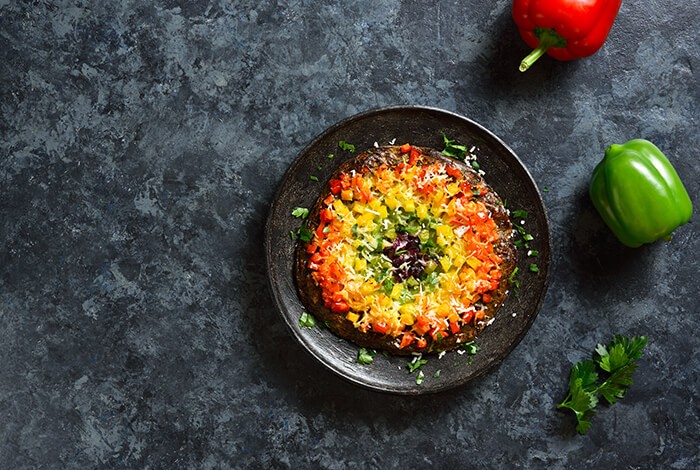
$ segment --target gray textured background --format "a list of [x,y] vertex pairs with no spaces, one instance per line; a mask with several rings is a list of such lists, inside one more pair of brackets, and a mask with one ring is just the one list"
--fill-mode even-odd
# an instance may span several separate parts
[[[355,1],[84,2],[0,1],[0,461],[3,468],[185,467],[316,468],[566,468],[570,467],[693,468],[700,466],[700,358],[697,254],[700,248],[696,217],[670,241],[634,250],[622,248],[605,229],[586,196],[587,180],[607,145],[642,136],[656,143],[673,161],[695,203],[699,203],[699,2],[625,2],[605,47],[592,57],[564,64],[545,57],[524,75],[516,67],[527,51],[510,17],[510,2],[361,0]],[[442,107],[477,120],[505,140],[528,166],[544,193],[552,226],[554,266],[547,299],[529,334],[501,366],[468,386],[433,396],[405,398],[373,393],[347,384],[322,368],[295,344],[273,307],[263,266],[262,229],[276,186],[299,150],[328,126],[359,111],[398,103]],[[575,435],[573,418],[553,408],[565,396],[570,365],[616,333],[650,335],[650,342],[628,396],[614,407],[602,407],[586,437]]]

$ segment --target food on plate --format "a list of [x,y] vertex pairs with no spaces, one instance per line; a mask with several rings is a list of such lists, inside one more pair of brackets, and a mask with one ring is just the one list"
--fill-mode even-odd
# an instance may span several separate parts
[[676,171],[665,155],[652,143],[643,139],[633,139],[622,145],[613,144],[607,148],[604,158],[596,167],[593,172],[589,191],[592,202],[606,223],[621,242],[628,247],[636,247],[664,238],[670,239],[671,233],[677,228],[690,220],[692,213],[692,204],[688,194]]
[[513,229],[502,201],[479,173],[470,166],[447,157],[436,150],[406,145],[372,148],[341,165],[331,178],[308,215],[307,227],[311,236],[299,241],[296,249],[295,278],[300,297],[307,310],[324,322],[334,333],[363,347],[403,354],[449,350],[473,340],[494,318],[508,291],[508,278],[515,268],[516,250],[513,244]]
[[584,2],[577,0],[513,0],[512,16],[525,42],[534,49],[520,64],[520,71],[524,72],[537,60],[546,53],[559,60],[570,60],[590,56],[600,49],[607,38],[623,0],[591,0]]

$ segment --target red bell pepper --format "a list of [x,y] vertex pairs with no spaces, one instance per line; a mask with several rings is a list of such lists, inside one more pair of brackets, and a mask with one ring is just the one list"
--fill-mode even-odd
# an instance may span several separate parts
[[378,333],[382,334],[386,334],[389,330],[388,325],[384,322],[382,321],[378,321],[380,322],[374,323],[372,325],[372,330]]
[[400,344],[399,349],[403,349],[411,344],[415,341],[415,335],[410,331],[404,331],[403,336]]
[[545,53],[559,60],[571,60],[592,55],[603,45],[610,31],[623,0],[514,0],[512,11],[513,18],[525,42],[534,49],[520,64],[520,71],[524,72]]

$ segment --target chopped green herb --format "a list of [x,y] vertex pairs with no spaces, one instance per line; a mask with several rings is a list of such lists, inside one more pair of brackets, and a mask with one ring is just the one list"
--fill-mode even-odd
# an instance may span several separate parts
[[549,188],[545,186],[543,189],[543,192],[549,192]]
[[330,232],[330,228],[329,226],[325,226],[323,229],[323,233],[328,233]]
[[394,281],[390,278],[388,278],[383,281],[381,289],[384,294],[386,295],[390,295],[394,286]]
[[360,364],[367,365],[371,364],[377,352],[373,350],[369,350],[364,348],[360,348],[358,352],[358,356],[357,357],[356,362]]
[[475,344],[475,341],[471,341],[461,345],[461,348],[465,350],[468,354],[473,355],[474,355],[480,350],[479,346]]
[[518,272],[520,268],[516,267],[515,268],[508,278],[509,283],[511,283],[514,287],[514,292],[516,296],[519,295],[520,280],[514,278]]
[[424,374],[422,370],[420,370],[416,378],[415,383],[418,385],[422,384],[422,383],[424,379]]
[[537,250],[529,250],[527,253],[528,256],[535,257],[539,256],[539,251]]
[[523,236],[523,239],[526,241],[530,241],[534,240],[534,238],[531,234],[527,233],[526,232]]
[[308,242],[312,240],[313,238],[313,233],[305,226],[303,226],[298,229],[297,234],[300,240],[304,242]]
[[[596,347],[592,360],[585,360],[576,364],[572,368],[569,381],[569,392],[563,402],[557,405],[557,409],[567,408],[575,413],[577,420],[576,430],[581,434],[585,434],[591,425],[590,419],[595,415],[594,409],[599,401],[599,393],[611,405],[625,396],[627,389],[633,384],[632,375],[638,366],[634,362],[641,357],[643,348],[647,345],[648,338],[644,336],[630,338],[616,334],[607,346],[600,344]],[[603,374],[604,381],[599,383],[599,372]]]
[[527,217],[528,215],[528,211],[522,210],[515,210],[511,212],[511,215],[515,218],[519,218],[523,219]]
[[341,149],[347,151],[354,152],[355,150],[355,146],[343,140],[340,140],[338,144]]
[[529,267],[529,269],[531,272],[538,273],[540,272],[539,268],[536,263],[531,263]]
[[517,273],[518,273],[519,269],[520,268],[516,267],[515,268],[510,275],[508,279],[509,282],[512,282]]
[[409,373],[413,373],[416,370],[423,366],[423,365],[428,363],[428,359],[423,359],[419,356],[415,356],[413,360],[409,362],[408,363],[408,367]]
[[319,181],[318,177],[314,175],[310,175],[310,180],[315,181]]
[[480,170],[480,166],[478,162],[475,160],[474,159],[471,163],[471,165],[476,171]]
[[442,132],[445,149],[441,150],[444,155],[460,160],[465,161],[468,151],[466,146],[458,144],[456,140],[448,139],[444,132]]
[[300,327],[312,328],[317,325],[316,324],[316,320],[314,316],[306,312],[303,312],[300,317],[299,322]]
[[434,286],[438,284],[439,280],[439,274],[435,271],[427,275],[425,282],[429,285]]
[[439,368],[433,375],[434,378],[439,378],[441,374],[441,370]]
[[292,215],[295,217],[304,219],[308,216],[309,212],[309,209],[302,207],[297,207],[292,210]]
[[295,232],[292,230],[290,230],[290,236],[292,240],[295,240]]
[[336,156],[335,155],[331,153],[332,154],[328,154],[327,157],[328,159],[332,159]]

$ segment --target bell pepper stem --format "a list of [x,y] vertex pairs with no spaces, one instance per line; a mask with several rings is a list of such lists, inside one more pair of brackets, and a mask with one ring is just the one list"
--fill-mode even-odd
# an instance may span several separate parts
[[521,61],[519,68],[520,72],[525,72],[542,56],[552,47],[565,47],[566,42],[562,37],[553,30],[543,28],[535,32],[535,33],[539,40],[538,46],[528,55]]

